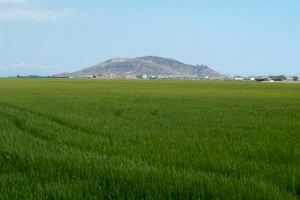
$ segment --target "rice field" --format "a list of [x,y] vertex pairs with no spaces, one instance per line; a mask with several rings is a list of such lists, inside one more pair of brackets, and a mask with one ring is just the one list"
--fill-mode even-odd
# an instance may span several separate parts
[[0,79],[0,199],[300,199],[300,84],[211,81],[169,81],[61,79]]

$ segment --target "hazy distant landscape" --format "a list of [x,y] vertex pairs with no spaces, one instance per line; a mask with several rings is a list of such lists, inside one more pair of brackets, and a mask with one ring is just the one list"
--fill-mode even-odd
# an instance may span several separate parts
[[[247,81],[274,82],[299,82],[299,76],[274,75],[238,76],[223,74],[214,70],[203,64],[201,65],[194,65],[186,64],[175,59],[155,56],[143,56],[145,57],[129,58],[121,58],[121,57],[110,59],[96,65],[77,71],[51,75],[47,77],[54,78],[86,78],[109,79],[152,79],[183,80],[224,80]],[[17,76],[20,78],[42,78],[38,75],[32,75],[30,76]]]

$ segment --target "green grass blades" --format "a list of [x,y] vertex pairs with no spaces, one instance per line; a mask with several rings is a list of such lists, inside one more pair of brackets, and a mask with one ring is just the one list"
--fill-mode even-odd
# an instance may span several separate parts
[[0,199],[300,199],[300,84],[211,81],[151,81],[129,80],[7,79],[0,79]]

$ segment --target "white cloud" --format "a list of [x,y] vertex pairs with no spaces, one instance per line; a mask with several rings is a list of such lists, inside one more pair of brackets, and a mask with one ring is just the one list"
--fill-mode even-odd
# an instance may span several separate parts
[[23,4],[27,2],[27,0],[0,0],[0,5],[1,3],[8,4]]
[[57,9],[52,9],[40,7],[39,5],[36,5],[28,0],[0,0],[0,4],[6,4],[0,7],[0,22],[5,22],[24,21],[43,22],[48,21],[53,22],[58,21],[64,18],[69,16],[73,13],[72,9],[67,8]]
[[56,10],[48,9],[35,9],[15,8],[11,8],[13,9],[0,10],[0,22],[21,21],[27,21],[42,22],[49,21],[54,22],[64,18],[71,15],[73,11],[70,9],[60,9]]

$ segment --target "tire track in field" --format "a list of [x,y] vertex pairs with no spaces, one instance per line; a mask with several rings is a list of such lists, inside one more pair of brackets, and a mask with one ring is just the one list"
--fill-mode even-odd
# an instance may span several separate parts
[[21,112],[29,113],[33,115],[35,115],[53,122],[62,126],[66,128],[70,129],[74,131],[78,131],[84,133],[88,133],[97,135],[98,133],[92,130],[90,130],[86,128],[79,126],[75,125],[71,123],[56,117],[45,114],[35,111],[20,107],[16,106],[15,105],[3,102],[0,102],[0,106],[1,105],[17,110]]
[[[12,105],[6,103],[0,102],[0,105],[4,105],[5,106],[16,110],[20,112],[24,112],[29,113],[33,115],[41,117],[46,120],[48,120],[57,124],[72,131],[76,133],[81,133],[91,135],[87,133],[90,133],[99,136],[96,132],[85,129],[81,127],[77,127],[75,128],[65,125],[62,120],[50,117],[47,117],[48,115],[41,114],[41,113],[22,108]],[[46,140],[48,141],[52,139],[51,138],[50,136],[40,135],[40,130],[33,128],[35,127],[30,127],[25,125],[24,120],[20,119],[16,116],[2,111],[0,111],[0,116],[2,115],[12,120],[14,126],[19,130],[25,132],[26,132],[39,139]],[[71,148],[78,149],[85,151],[96,153],[100,153],[99,152],[94,150],[88,149],[80,145],[79,146],[75,144],[69,143],[64,141],[60,141],[63,142],[61,143]]]
[[[40,131],[34,128],[25,125],[25,121],[15,116],[16,115],[9,114],[0,110],[0,116],[3,116],[11,121],[16,128],[23,133],[26,133],[39,140],[49,142],[54,142],[52,141],[50,136],[40,135]],[[87,149],[79,145],[79,146],[75,144],[69,143],[65,141],[61,141],[62,145],[63,145],[69,149],[71,149],[80,152],[84,151],[92,153],[93,155],[97,155],[102,152],[96,151],[98,150]],[[5,152],[0,149],[0,167],[2,162],[1,161],[4,161],[10,163],[11,159],[11,158],[16,157],[9,154],[11,153]],[[108,157],[117,156],[117,154],[110,154],[109,156],[101,154],[101,156],[106,156]],[[17,159],[13,159],[15,163]]]
[[24,120],[21,119],[11,114],[5,113],[7,112],[0,111],[0,115],[1,115],[11,120],[14,126],[15,127],[19,130],[23,132],[24,132],[28,133],[34,137],[39,139],[46,140],[50,139],[51,138],[44,135],[41,135],[39,130],[37,129],[26,125]]

